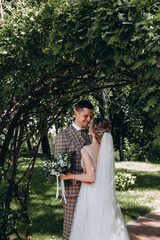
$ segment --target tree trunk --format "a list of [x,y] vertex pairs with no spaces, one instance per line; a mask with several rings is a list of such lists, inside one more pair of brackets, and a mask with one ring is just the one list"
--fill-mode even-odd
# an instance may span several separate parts
[[100,115],[102,118],[106,118],[109,119],[109,113],[108,98],[108,94],[110,90],[111,89],[104,89],[101,91],[101,95],[96,95],[94,96],[97,101],[98,101],[99,105],[99,109]]
[[103,89],[102,92],[103,102],[104,114],[104,118],[108,119],[109,120],[110,119],[109,112],[108,97],[110,90],[111,89]]
[[13,132],[16,126],[19,119],[24,111],[27,110],[25,107],[21,107],[23,108],[20,108],[18,112],[17,112],[12,120],[11,124],[10,125],[4,141],[1,149],[0,156],[0,166],[3,168],[5,160],[6,155],[8,150],[9,145],[13,135]]
[[3,19],[3,11],[2,4],[1,0],[0,1],[0,10],[2,21]]
[[[27,144],[29,152],[31,152],[33,150],[32,147],[30,140],[29,138],[27,141]],[[26,123],[25,126],[26,131],[28,131],[28,128]]]
[[47,134],[43,136],[45,137],[42,138],[42,148],[43,154],[47,154],[49,157],[51,155],[50,150],[50,148]]
[[119,151],[120,161],[123,161],[124,159],[123,147],[124,143],[124,134],[123,136],[124,132],[124,124],[123,126],[124,122],[124,114],[122,110],[120,111],[119,120]]
[[29,152],[33,151],[32,150],[32,148],[30,140],[27,140],[27,144]]
[[124,159],[123,146],[123,139],[122,134],[120,134],[119,143],[119,151],[120,161],[123,161]]
[[100,115],[103,119],[104,117],[104,105],[103,98],[98,96],[95,96],[95,99],[98,101],[99,105],[99,109]]

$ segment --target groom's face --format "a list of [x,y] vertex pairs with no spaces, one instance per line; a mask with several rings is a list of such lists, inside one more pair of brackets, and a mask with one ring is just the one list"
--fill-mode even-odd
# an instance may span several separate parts
[[91,122],[93,114],[93,110],[92,109],[84,108],[78,111],[75,111],[75,125],[76,123],[79,127],[84,128],[88,127],[88,124]]

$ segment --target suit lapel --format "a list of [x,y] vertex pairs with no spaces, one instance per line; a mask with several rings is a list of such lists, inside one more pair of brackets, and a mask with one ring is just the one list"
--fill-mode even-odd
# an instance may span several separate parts
[[75,146],[78,145],[82,148],[86,143],[85,139],[84,139],[78,131],[77,131],[71,124],[68,129],[68,133],[73,142]]

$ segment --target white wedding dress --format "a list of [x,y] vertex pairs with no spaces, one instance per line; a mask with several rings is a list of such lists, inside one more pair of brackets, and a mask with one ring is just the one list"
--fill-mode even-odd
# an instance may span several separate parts
[[[94,184],[90,185],[82,183],[74,215],[72,227],[70,236],[70,240],[129,240],[130,238],[124,223],[123,218],[120,207],[118,203],[115,195],[114,182],[114,154],[112,137],[110,133],[105,133],[103,136],[99,154],[97,167],[94,157],[88,146],[85,146],[86,151],[89,153],[93,162],[93,165],[96,171],[96,180]],[[82,168],[83,166],[83,159],[82,161]]]

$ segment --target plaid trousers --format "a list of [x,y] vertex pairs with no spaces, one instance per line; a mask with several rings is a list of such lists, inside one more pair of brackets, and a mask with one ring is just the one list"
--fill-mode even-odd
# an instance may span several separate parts
[[70,197],[66,198],[67,202],[66,204],[63,199],[63,211],[64,216],[63,227],[62,239],[65,240],[69,240],[70,234],[71,233],[72,221],[74,214],[75,207],[77,202],[77,197]]

